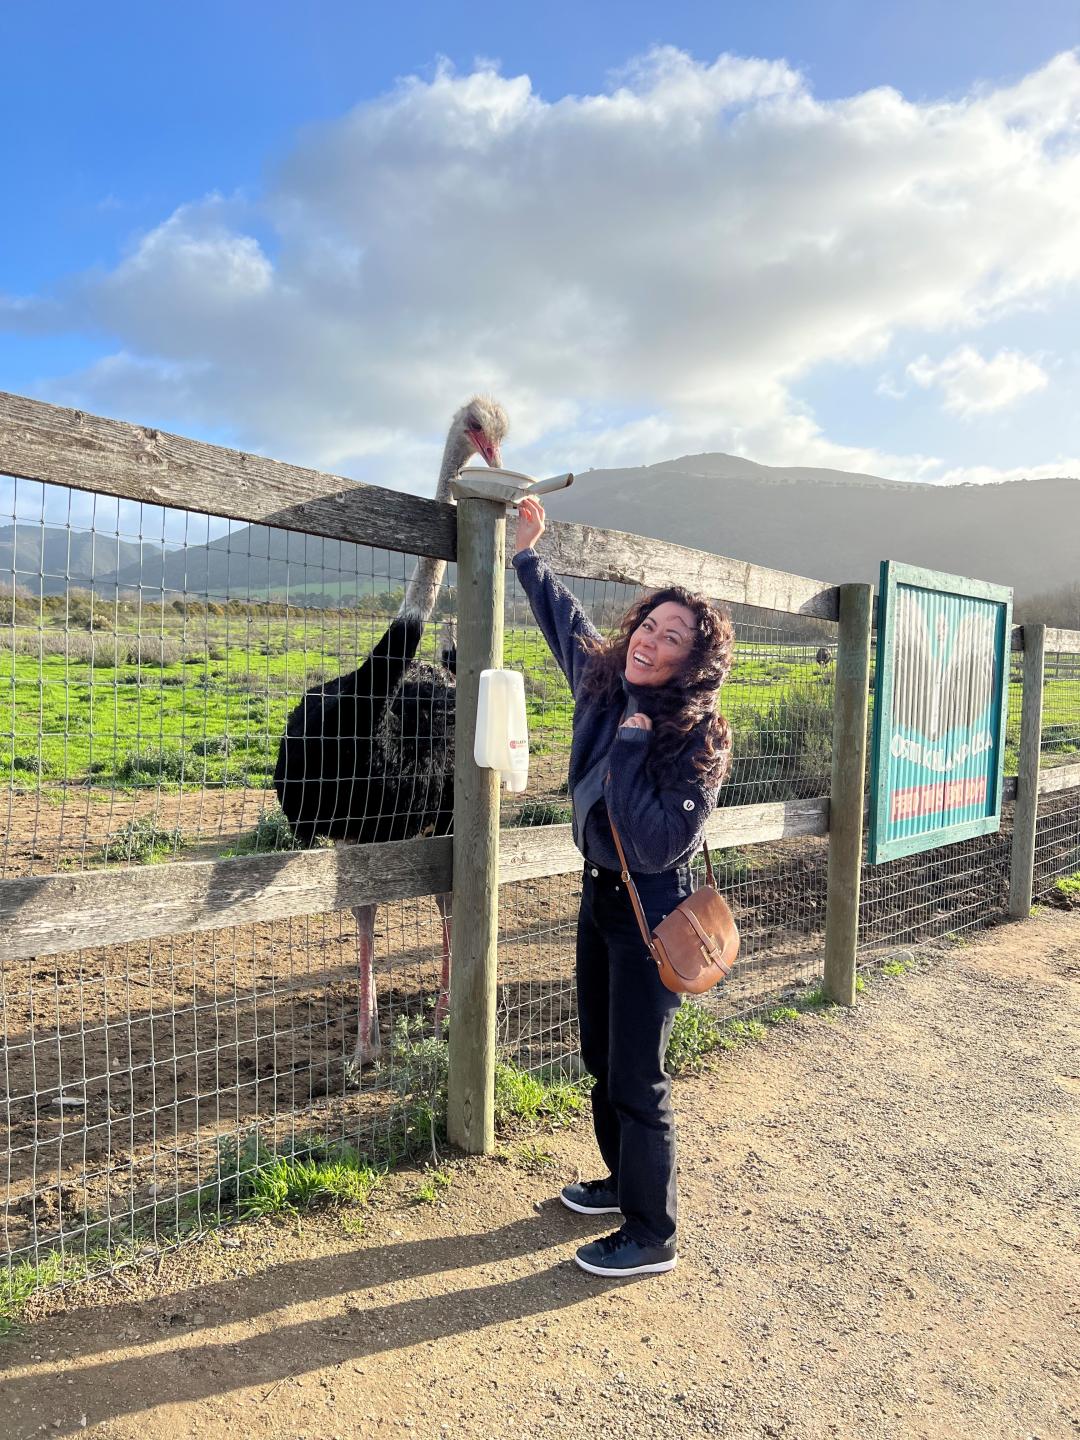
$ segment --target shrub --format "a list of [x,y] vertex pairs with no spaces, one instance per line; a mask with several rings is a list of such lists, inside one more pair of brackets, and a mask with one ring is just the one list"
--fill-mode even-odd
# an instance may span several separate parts
[[12,760],[12,772],[31,774],[39,777],[47,773],[49,769],[48,762],[41,756],[34,754],[14,754]]
[[572,812],[571,807],[558,805],[549,802],[533,801],[524,803],[512,822],[516,826],[540,826],[567,823],[571,820]]
[[129,863],[140,864],[149,863],[164,854],[174,854],[186,844],[182,831],[178,828],[169,830],[158,826],[151,818],[133,820],[109,837],[99,854],[101,863]]
[[566,1124],[579,1114],[586,1102],[586,1091],[582,1082],[544,1076],[522,1070],[511,1064],[497,1061],[495,1069],[494,1120],[496,1127],[503,1129],[519,1124],[534,1125],[542,1120],[553,1126]]
[[549,701],[553,696],[553,685],[551,677],[542,672],[526,669],[523,676],[525,693],[527,697],[541,701]]
[[756,868],[749,848],[732,847],[709,851],[711,858],[717,883],[721,888],[733,885],[746,878]]
[[766,710],[748,712],[736,716],[733,765],[730,780],[720,790],[720,805],[739,805],[825,795],[829,787],[833,722],[832,693],[825,695],[795,693],[770,704]]
[[721,1044],[722,1036],[721,1028],[715,1017],[698,1002],[685,999],[676,1012],[666,1055],[666,1064],[671,1073],[676,1074],[699,1069],[706,1055]]
[[[265,812],[260,815],[254,831],[237,839],[227,852],[227,856],[294,850],[302,847],[291,832],[288,821],[279,807]],[[333,844],[327,840],[327,846]]]
[[138,749],[130,752],[121,759],[114,772],[117,783],[146,784],[165,782],[182,782],[191,766],[191,759],[177,746],[163,746],[158,748]]
[[123,657],[122,663],[144,667],[162,667],[179,662],[183,655],[182,647],[178,640],[161,635],[149,635],[142,634],[119,641],[118,651]]
[[1043,753],[1070,753],[1080,748],[1080,726],[1058,723],[1043,727],[1041,735],[1041,749]]
[[205,756],[227,756],[233,751],[233,743],[229,735],[220,735],[216,736],[208,736],[193,742],[192,749],[195,754]]
[[37,602],[31,592],[22,585],[16,585],[12,588],[6,588],[0,596],[0,625],[17,625],[34,623],[37,617]]
[[379,1062],[379,1071],[385,1073],[392,1089],[408,1101],[402,1124],[405,1151],[414,1151],[429,1142],[433,1153],[437,1143],[445,1134],[448,1074],[448,1043],[445,1038],[427,1032],[425,1017],[399,1015],[391,1032],[389,1062]]

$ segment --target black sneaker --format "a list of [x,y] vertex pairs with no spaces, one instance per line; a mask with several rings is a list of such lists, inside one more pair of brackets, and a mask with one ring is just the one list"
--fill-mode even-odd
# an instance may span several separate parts
[[610,1179],[585,1181],[565,1186],[560,1193],[560,1199],[566,1207],[578,1213],[593,1214],[621,1213],[617,1194]]
[[613,1234],[579,1248],[575,1257],[577,1265],[591,1274],[616,1277],[672,1271],[678,1261],[674,1242],[664,1246],[645,1246],[634,1240],[623,1228]]

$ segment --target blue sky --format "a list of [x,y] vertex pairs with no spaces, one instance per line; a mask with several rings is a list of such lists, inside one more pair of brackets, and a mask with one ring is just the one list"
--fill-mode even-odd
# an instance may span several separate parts
[[515,425],[505,459],[524,468],[644,463],[703,450],[728,449],[768,463],[825,465],[937,482],[1080,471],[1080,331],[1080,11],[1075,3],[929,3],[579,4],[570,5],[108,4],[7,5],[0,13],[6,219],[0,237],[0,387],[421,491],[430,487],[445,417],[475,387],[505,397]]

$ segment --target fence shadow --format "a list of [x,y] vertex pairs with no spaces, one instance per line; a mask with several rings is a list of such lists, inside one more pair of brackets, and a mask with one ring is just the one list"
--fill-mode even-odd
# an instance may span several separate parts
[[[154,1302],[135,1302],[110,1308],[105,1329],[100,1310],[90,1307],[67,1314],[68,1329],[80,1336],[80,1355],[103,1353],[116,1344],[145,1346],[143,1354],[76,1368],[66,1366],[65,1406],[75,1413],[52,1427],[55,1433],[68,1434],[163,1403],[189,1403],[323,1369],[329,1359],[340,1362],[374,1357],[595,1300],[596,1284],[586,1288],[565,1261],[552,1263],[529,1275],[432,1296],[389,1303],[350,1303],[351,1296],[389,1284],[563,1250],[604,1227],[568,1213],[552,1202],[542,1212],[493,1231],[367,1248],[351,1255],[278,1265],[247,1281],[238,1294],[234,1280],[200,1287]],[[336,1298],[342,1302],[333,1315],[260,1331],[238,1342],[201,1341],[184,1347],[165,1364],[158,1343],[178,1333],[169,1314],[191,1300],[209,1325],[253,1322],[280,1309]],[[55,1374],[39,1373],[5,1381],[4,1394],[9,1413],[43,1414],[47,1393],[50,1412],[60,1408],[55,1398]],[[133,1339],[131,1332],[156,1322],[163,1327],[157,1334]],[[50,1324],[45,1320],[27,1335],[33,1349],[37,1332]]]

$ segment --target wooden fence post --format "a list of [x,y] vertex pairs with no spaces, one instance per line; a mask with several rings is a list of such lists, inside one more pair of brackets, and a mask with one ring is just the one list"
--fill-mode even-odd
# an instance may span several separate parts
[[459,500],[457,519],[458,606],[452,917],[453,961],[451,988],[447,1129],[450,1142],[470,1153],[486,1153],[494,1147],[494,1089],[499,847],[499,773],[476,766],[473,755],[480,672],[501,666],[504,622],[505,503],[464,496]]
[[854,1005],[867,743],[868,696],[873,589],[867,584],[847,584],[839,586],[839,625],[835,686],[827,886],[824,991],[832,1001],[847,1005]]
[[1032,903],[1036,827],[1038,807],[1046,629],[1045,624],[1025,624],[1022,628],[1023,642],[1022,706],[1018,763],[1017,798],[1015,802],[1011,852],[1008,913],[1011,918],[1024,918],[1029,915]]

